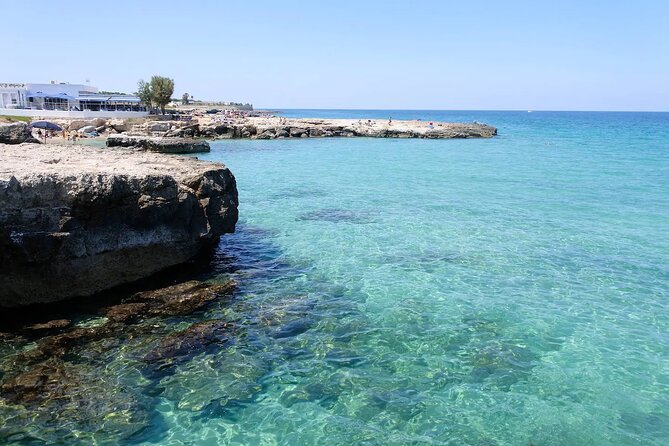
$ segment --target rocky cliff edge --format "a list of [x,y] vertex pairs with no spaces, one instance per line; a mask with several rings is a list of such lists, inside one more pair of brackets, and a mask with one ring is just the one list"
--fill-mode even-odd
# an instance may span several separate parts
[[193,158],[114,149],[100,149],[29,144],[0,145],[0,307],[12,307],[90,295],[117,285],[141,279],[168,267],[188,261],[203,249],[216,243],[220,235],[235,231],[238,200],[235,178],[224,164],[203,162]]

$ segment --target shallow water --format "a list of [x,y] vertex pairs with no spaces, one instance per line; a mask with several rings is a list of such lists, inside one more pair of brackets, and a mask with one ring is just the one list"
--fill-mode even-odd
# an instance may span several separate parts
[[[141,431],[129,437],[102,425],[92,436],[96,441],[127,444],[232,444],[599,445],[665,445],[669,433],[669,114],[596,113],[292,111],[287,116],[365,117],[403,119],[482,121],[499,127],[499,137],[487,140],[311,139],[259,141],[245,140],[212,142],[212,152],[199,158],[224,161],[237,177],[241,206],[238,233],[224,238],[213,264],[201,275],[207,279],[232,277],[241,285],[232,301],[213,305],[206,313],[169,322],[178,327],[203,318],[223,318],[237,324],[231,343],[154,374],[136,359],[152,341],[130,340],[104,348],[93,367],[106,372],[100,376],[134,396],[133,404],[142,408]],[[35,424],[30,437],[18,437],[17,444],[58,437]]]

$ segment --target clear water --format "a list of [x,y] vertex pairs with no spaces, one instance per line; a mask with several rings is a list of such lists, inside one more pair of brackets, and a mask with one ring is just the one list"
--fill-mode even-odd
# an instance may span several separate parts
[[[286,111],[285,116],[361,117],[480,121],[499,126],[500,137],[488,140],[443,141],[359,139],[329,139],[218,142],[206,159],[226,161],[238,178],[241,204],[241,230],[222,245],[231,251],[255,249],[261,265],[247,265],[253,277],[240,297],[255,311],[283,309],[286,320],[266,330],[258,329],[259,346],[238,344],[240,351],[249,349],[245,373],[221,367],[203,378],[233,386],[252,378],[262,389],[226,416],[192,422],[183,412],[169,412],[174,434],[186,440],[206,436],[244,444],[408,444],[665,445],[669,440],[669,114],[597,113]],[[288,324],[285,336],[271,338]]]
[[[234,276],[241,286],[233,302],[210,309],[206,317],[224,317],[238,324],[234,343],[214,353],[201,354],[151,385],[154,413],[148,427],[129,441],[142,444],[354,445],[667,445],[669,432],[669,114],[617,113],[340,111],[289,110],[285,116],[361,117],[485,122],[499,127],[499,137],[483,140],[316,139],[213,142],[211,153],[199,158],[224,161],[237,176],[241,205],[238,232],[223,239],[211,276]],[[146,384],[126,345],[111,353],[107,369],[146,394]]]

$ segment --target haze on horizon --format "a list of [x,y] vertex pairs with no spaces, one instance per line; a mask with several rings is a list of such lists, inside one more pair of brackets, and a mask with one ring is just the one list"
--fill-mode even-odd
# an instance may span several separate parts
[[305,1],[203,2],[117,1],[100,8],[87,1],[49,2],[30,0],[3,0],[0,7],[4,19],[0,29],[5,61],[0,67],[0,82],[87,82],[105,90],[134,92],[138,80],[158,73],[175,79],[175,97],[187,91],[197,99],[251,102],[257,108],[473,109],[522,110],[602,110],[669,111],[669,1],[645,0],[634,2],[578,1],[569,0],[549,5],[534,1],[493,2],[393,1],[333,1],[314,4]]

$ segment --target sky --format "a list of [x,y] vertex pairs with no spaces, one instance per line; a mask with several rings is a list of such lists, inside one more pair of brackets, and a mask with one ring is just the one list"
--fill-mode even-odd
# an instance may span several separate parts
[[262,1],[188,1],[116,0],[112,2],[32,0],[0,0],[0,38],[3,48],[0,63],[0,82],[89,82],[103,90],[134,92],[138,80],[157,74],[175,79],[175,97],[188,91],[195,99],[250,102],[257,108],[315,108],[489,110],[594,110],[669,111],[669,0],[454,1],[443,0],[383,1]]

